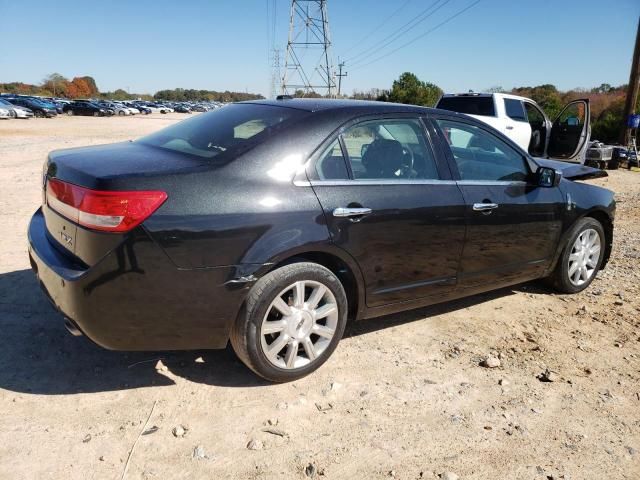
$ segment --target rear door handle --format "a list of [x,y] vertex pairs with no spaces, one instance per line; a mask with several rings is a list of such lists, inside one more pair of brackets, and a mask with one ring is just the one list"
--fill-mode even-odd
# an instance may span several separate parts
[[474,203],[473,205],[473,209],[474,211],[485,212],[489,213],[493,210],[498,208],[499,205],[495,203]]
[[333,210],[333,216],[341,218],[350,217],[359,217],[370,214],[372,213],[372,209],[368,208],[356,208],[338,207]]
[[510,125],[509,125],[507,126],[506,127],[507,130],[512,130],[514,127]]

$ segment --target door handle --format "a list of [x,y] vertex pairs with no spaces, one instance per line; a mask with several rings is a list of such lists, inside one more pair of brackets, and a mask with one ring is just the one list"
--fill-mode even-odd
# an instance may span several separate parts
[[507,130],[512,130],[514,127],[510,125],[509,125],[507,126],[506,127]]
[[491,213],[492,210],[497,209],[499,205],[495,203],[474,203],[473,206],[473,210],[476,211],[487,213]]
[[372,213],[372,209],[368,208],[356,208],[338,207],[333,210],[333,216],[341,218],[350,217],[359,217],[370,214]]

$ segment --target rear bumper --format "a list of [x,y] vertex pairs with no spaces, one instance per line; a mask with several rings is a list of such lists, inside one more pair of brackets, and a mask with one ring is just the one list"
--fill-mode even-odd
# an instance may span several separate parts
[[157,245],[147,235],[143,228],[137,228],[132,235],[93,266],[87,267],[76,262],[68,255],[58,250],[48,236],[43,214],[40,208],[32,217],[28,232],[30,262],[42,288],[55,307],[70,321],[70,325],[104,348],[115,350],[169,350],[223,348],[227,345],[229,331],[250,286],[245,284],[227,283],[238,275],[239,269],[233,266],[204,269],[185,270],[176,268]]

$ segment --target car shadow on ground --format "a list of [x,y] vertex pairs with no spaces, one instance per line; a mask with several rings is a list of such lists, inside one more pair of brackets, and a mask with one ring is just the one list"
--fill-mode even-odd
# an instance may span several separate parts
[[[231,348],[220,350],[177,352],[117,352],[105,350],[83,337],[72,337],[64,327],[61,315],[53,309],[40,289],[31,269],[0,274],[0,389],[21,393],[55,395],[113,391],[144,387],[173,385],[174,381],[164,373],[162,365],[173,374],[194,382],[223,387],[252,387],[268,385],[243,365],[235,356]],[[514,289],[502,289],[497,291],[443,304],[360,322],[353,322],[348,325],[345,337],[352,337],[463,308],[511,294]],[[521,288],[533,293],[539,287],[529,284]],[[158,360],[163,361],[158,369]]]

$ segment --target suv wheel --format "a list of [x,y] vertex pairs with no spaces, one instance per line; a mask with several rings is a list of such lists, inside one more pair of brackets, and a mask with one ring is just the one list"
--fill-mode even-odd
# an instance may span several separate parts
[[232,329],[231,342],[238,357],[253,371],[269,381],[280,382],[290,381],[303,377],[320,367],[335,349],[343,334],[347,319],[347,298],[341,282],[331,271],[315,263],[301,262],[284,266],[269,273],[256,282],[249,294],[244,308]]
[[577,221],[570,234],[558,261],[554,272],[550,278],[552,285],[562,293],[577,293],[587,288],[595,278],[601,265],[604,254],[605,238],[603,227],[597,220],[587,217]]

